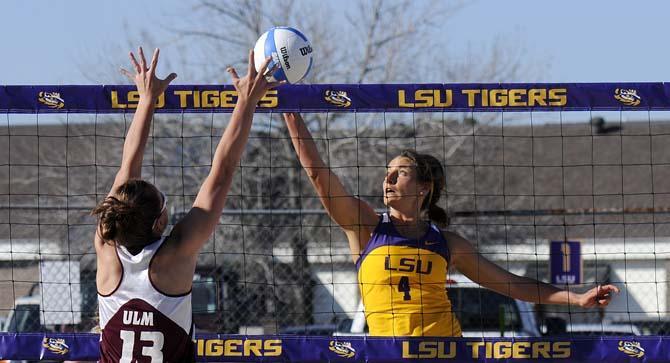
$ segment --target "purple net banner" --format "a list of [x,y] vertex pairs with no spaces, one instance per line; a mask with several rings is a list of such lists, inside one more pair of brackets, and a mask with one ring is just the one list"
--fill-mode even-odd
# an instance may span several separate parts
[[[268,92],[260,102],[257,112],[281,112],[290,111],[313,112],[377,112],[381,111],[404,112],[522,111],[630,110],[670,110],[670,83],[619,83],[511,84],[359,84],[285,85]],[[58,86],[34,85],[30,86],[0,86],[0,112],[24,113],[63,112],[90,112],[105,113],[132,112],[137,106],[139,96],[134,86],[124,85],[88,86],[66,85]],[[176,85],[171,87],[157,100],[157,112],[232,112],[238,95],[231,85]]]
[[[489,362],[494,360],[498,362],[603,362],[613,363],[622,362],[670,362],[670,337],[655,336],[585,337],[572,339],[568,337],[538,338],[466,338],[460,339],[438,338],[381,338],[359,337],[255,336],[205,334],[197,337],[196,343],[197,361],[204,362],[373,362]],[[13,360],[98,360],[99,334],[88,334],[0,333],[0,359]]]

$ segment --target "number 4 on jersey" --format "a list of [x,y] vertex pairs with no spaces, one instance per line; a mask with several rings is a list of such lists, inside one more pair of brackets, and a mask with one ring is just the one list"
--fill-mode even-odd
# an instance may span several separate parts
[[406,276],[404,276],[400,278],[398,285],[398,292],[400,292],[404,293],[403,300],[407,301],[411,300],[410,289],[409,278]]

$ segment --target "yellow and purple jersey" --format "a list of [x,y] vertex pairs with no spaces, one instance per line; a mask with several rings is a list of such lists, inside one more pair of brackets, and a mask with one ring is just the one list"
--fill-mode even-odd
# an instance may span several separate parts
[[384,213],[357,263],[359,283],[370,333],[374,336],[461,336],[460,325],[454,314],[446,291],[449,256],[447,242],[438,227],[432,224],[424,236],[419,239],[411,239],[401,236],[394,226],[388,214]]

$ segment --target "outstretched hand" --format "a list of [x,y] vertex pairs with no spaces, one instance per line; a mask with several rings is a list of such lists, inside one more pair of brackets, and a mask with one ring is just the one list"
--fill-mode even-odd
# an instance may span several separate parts
[[579,307],[590,308],[595,306],[604,307],[608,305],[612,298],[612,293],[619,293],[619,289],[613,285],[598,285],[598,286],[580,295],[580,298],[578,303]]
[[159,56],[159,50],[157,47],[153,54],[150,66],[148,68],[142,47],[139,48],[140,63],[132,52],[129,52],[131,63],[136,73],[134,74],[123,68],[120,69],[121,73],[123,74],[136,84],[141,99],[147,97],[154,99],[158,98],[167,88],[170,82],[178,76],[174,73],[170,73],[165,79],[158,79],[155,74]]
[[249,53],[248,67],[248,71],[245,76],[240,78],[233,67],[228,67],[227,70],[231,75],[233,82],[233,84],[238,93],[238,101],[248,101],[255,105],[264,96],[267,90],[285,83],[285,81],[279,82],[268,82],[265,75],[274,73],[280,65],[276,63],[268,72],[267,68],[272,58],[268,57],[263,63],[259,71],[257,72],[254,66],[254,53],[252,49]]

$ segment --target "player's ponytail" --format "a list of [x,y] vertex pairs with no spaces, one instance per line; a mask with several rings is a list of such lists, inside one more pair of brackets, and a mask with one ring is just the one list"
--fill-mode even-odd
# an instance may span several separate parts
[[107,197],[94,208],[91,214],[98,218],[98,234],[106,243],[120,245],[130,248],[142,247],[154,241],[153,230],[154,221],[159,217],[162,202],[158,196],[158,190],[151,184],[142,180],[131,180],[118,187],[113,196]]
[[435,204],[431,204],[428,209],[428,215],[429,219],[435,223],[438,227],[442,228],[446,228],[449,224],[449,218],[444,208],[442,208]]
[[416,167],[417,177],[420,182],[425,183],[430,183],[430,189],[421,206],[421,210],[426,212],[429,219],[441,228],[446,228],[449,223],[449,219],[446,210],[437,204],[440,199],[442,192],[446,183],[446,178],[444,169],[438,159],[428,154],[420,154],[413,150],[404,150],[400,155],[412,160]]

